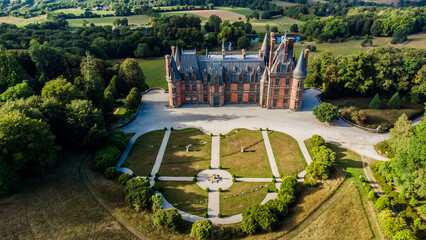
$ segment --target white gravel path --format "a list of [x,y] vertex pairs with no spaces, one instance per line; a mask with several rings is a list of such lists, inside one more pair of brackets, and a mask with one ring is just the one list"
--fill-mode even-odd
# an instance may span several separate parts
[[273,176],[277,177],[281,176],[280,175],[276,162],[271,145],[269,139],[269,137],[267,131],[262,131],[262,135],[263,137],[266,150],[269,161]]

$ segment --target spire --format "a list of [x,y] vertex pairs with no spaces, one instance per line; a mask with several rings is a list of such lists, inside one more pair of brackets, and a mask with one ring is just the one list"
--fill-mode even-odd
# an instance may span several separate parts
[[269,42],[268,35],[269,34],[265,33],[265,37],[262,45],[261,50],[264,55],[267,54],[268,54],[269,50]]
[[172,74],[174,74],[175,79],[176,79],[180,78],[180,74],[179,74],[175,60],[173,56],[171,58],[171,62]]
[[306,67],[304,53],[304,47],[302,50],[296,66],[294,70],[293,69],[293,74],[296,75],[305,75],[306,77],[307,72]]
[[225,46],[224,37],[222,40],[222,52],[225,52]]
[[208,54],[208,48],[206,46],[206,52],[205,50],[206,54],[205,56],[208,57],[209,52]]
[[180,59],[180,55],[178,47],[178,45],[176,45],[175,56],[172,57],[174,57],[176,62],[176,66],[179,68],[181,64]]

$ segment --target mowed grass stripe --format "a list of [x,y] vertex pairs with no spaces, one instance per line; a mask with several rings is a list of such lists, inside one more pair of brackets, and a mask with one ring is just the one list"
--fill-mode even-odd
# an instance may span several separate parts
[[185,212],[196,215],[201,216],[207,211],[207,200],[208,196],[207,192],[199,187],[196,183],[190,182],[161,181],[154,184],[156,189],[162,188],[163,190],[162,194],[165,198],[170,204],[179,203],[184,203],[188,201],[192,203],[201,201],[205,201],[204,203],[186,204],[180,204],[174,207]]
[[[261,203],[266,196],[266,188],[262,188],[262,189],[237,196],[231,196],[235,194],[240,194],[243,192],[247,192],[261,187],[265,185],[265,183],[247,182],[236,182],[228,189],[223,191],[220,195],[220,213],[224,216],[231,216],[236,214],[240,214],[243,210],[251,205]],[[229,196],[231,198],[225,198]]]
[[137,139],[134,144],[125,162],[125,166],[132,170],[136,175],[141,176],[147,176],[151,171],[155,163],[158,152],[162,141],[164,136],[164,130],[158,130],[144,134]]
[[[260,131],[257,131],[245,129],[235,129],[222,137],[221,142],[221,157],[220,161],[223,168],[238,177],[271,177],[272,173],[266,151],[264,144],[262,135]],[[242,146],[245,146],[245,152],[240,151]]]
[[[211,156],[211,136],[204,133],[198,129],[190,128],[189,129],[177,130],[172,131],[168,143],[159,172],[160,176],[191,176],[205,169],[207,169],[210,164]],[[192,145],[189,152],[186,151],[186,146],[190,144]]]
[[295,139],[288,135],[280,132],[272,131],[268,131],[269,138],[274,155],[280,174],[286,175],[295,174],[297,170],[299,170],[306,165],[306,161],[301,151],[298,143]]

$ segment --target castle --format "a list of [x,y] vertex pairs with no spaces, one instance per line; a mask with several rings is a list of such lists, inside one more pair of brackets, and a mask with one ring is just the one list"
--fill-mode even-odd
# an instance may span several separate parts
[[248,53],[243,49],[241,54],[235,54],[227,53],[222,42],[222,53],[206,53],[206,57],[196,57],[196,50],[184,50],[180,53],[178,47],[172,47],[172,54],[165,56],[166,66],[166,78],[169,90],[169,103],[171,107],[179,107],[185,103],[209,104],[213,106],[222,106],[227,103],[249,103],[256,104],[269,109],[290,109],[296,111],[301,110],[305,78],[307,73],[307,62],[309,50],[302,51],[296,64],[293,50],[295,38],[284,36],[282,42],[275,51],[275,36],[272,32],[269,40],[267,34],[258,54]]

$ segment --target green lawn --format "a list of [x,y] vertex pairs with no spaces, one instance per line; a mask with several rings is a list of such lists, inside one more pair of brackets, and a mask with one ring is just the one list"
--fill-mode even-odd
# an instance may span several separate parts
[[[163,190],[162,194],[165,198],[170,204],[179,203],[184,203],[189,200],[192,204],[181,204],[174,206],[177,208],[188,213],[200,216],[207,212],[207,197],[208,193],[204,190],[199,187],[196,183],[190,182],[161,181],[155,183],[155,188],[159,190],[160,186]],[[203,203],[193,203],[196,201],[206,201]]]
[[223,191],[220,195],[220,213],[224,216],[231,216],[236,214],[240,214],[244,209],[251,205],[261,203],[264,199],[266,195],[266,188],[265,188],[238,196],[232,196],[232,195],[250,191],[264,186],[264,185],[268,183],[243,182],[236,182],[228,189]]
[[116,115],[121,115],[121,116],[125,114],[127,110],[126,108],[122,107],[121,106],[115,114]]
[[[272,173],[268,159],[261,132],[257,130],[239,129],[234,129],[223,137],[220,142],[221,142],[220,152],[221,158],[221,166],[232,174],[234,174],[238,177],[271,177]],[[245,146],[245,152],[240,152],[241,146]]]
[[[340,108],[354,106],[360,109],[364,112],[367,117],[367,120],[359,125],[370,128],[376,128],[380,125],[383,130],[387,130],[391,128],[399,117],[400,116],[405,113],[409,119],[413,119],[416,117],[421,115],[424,111],[424,105],[407,102],[401,102],[401,109],[389,109],[387,106],[387,101],[382,101],[382,109],[377,110],[368,108],[369,103],[371,102],[372,98],[352,97],[342,98],[331,100],[325,100]],[[349,117],[346,117],[346,119],[350,120]]]
[[124,17],[128,19],[128,21],[129,25],[144,26],[148,25],[149,23],[149,19],[150,17],[146,15],[133,15],[131,16],[117,16],[111,17],[91,18],[85,18],[67,19],[68,22],[70,27],[81,27],[83,23],[83,20],[86,20],[89,24],[93,23],[98,26],[112,25],[114,20],[118,18],[122,19]]
[[[163,159],[159,172],[160,176],[191,176],[209,167],[211,158],[211,136],[204,133],[197,129],[189,128],[191,129],[176,130],[172,131]],[[186,152],[186,145],[193,144],[189,152]]]
[[167,89],[168,87],[167,82],[165,78],[166,74],[165,69],[165,61],[164,57],[160,57],[156,58],[151,58],[143,59],[139,60],[139,65],[142,69],[145,76],[145,80],[147,84],[148,84],[150,88],[160,88]]
[[145,134],[139,137],[135,142],[125,162],[125,166],[132,170],[136,175],[141,176],[147,176],[152,170],[154,164],[162,141],[164,136],[164,130],[157,130]]
[[[60,12],[68,14],[69,13],[76,14],[74,15],[79,15],[85,13],[85,11],[84,9],[76,8],[68,8],[66,9],[58,9],[53,11],[53,12],[58,13]],[[98,11],[91,11],[94,13],[99,15],[110,14],[114,14],[114,11],[111,11],[102,10]]]
[[204,22],[208,20],[207,18],[203,17],[200,16],[192,13],[190,13],[183,11],[169,11],[171,12],[166,12],[162,13],[163,15],[168,16],[179,16],[183,15],[199,17],[202,22]]
[[280,132],[272,131],[268,131],[269,137],[270,142],[273,150],[274,155],[280,174],[287,175],[291,175],[295,174],[297,170],[299,170],[305,166],[306,166],[306,161],[304,157],[296,140],[290,136],[286,134]]
[[303,22],[301,21],[287,17],[283,16],[285,17],[279,17],[271,19],[267,19],[263,20],[264,19],[257,20],[253,20],[253,18],[250,22],[252,25],[253,29],[257,32],[264,32],[266,26],[268,23],[270,27],[277,27],[280,32],[285,32],[285,30],[289,30],[289,29],[293,24],[297,24],[299,25]]
[[[254,11],[249,8],[239,7],[225,7],[217,6],[219,7],[214,7],[215,10],[224,10],[240,14],[245,16],[247,15],[251,15]],[[257,11],[260,15],[263,11]]]

